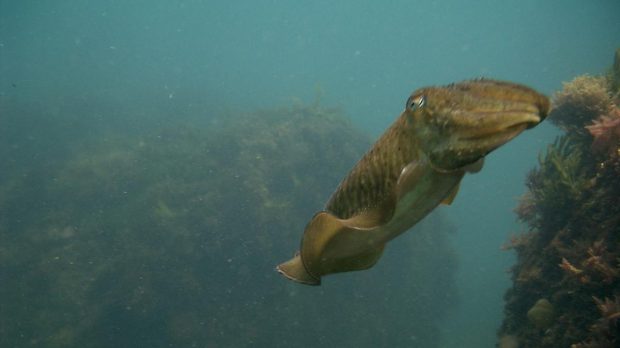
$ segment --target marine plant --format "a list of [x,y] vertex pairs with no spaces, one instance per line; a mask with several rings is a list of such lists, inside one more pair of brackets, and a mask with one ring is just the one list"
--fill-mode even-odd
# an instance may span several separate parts
[[[547,153],[539,155],[539,166],[528,174],[526,184],[529,190],[527,199],[532,201],[522,201],[522,205],[533,204],[531,216],[522,214],[522,218],[543,231],[552,230],[562,227],[573,213],[571,208],[585,191],[589,184],[586,173],[582,165],[583,154],[580,148],[574,144],[569,136],[563,136],[556,139],[554,143],[547,148]],[[522,207],[518,209],[523,211],[527,208]]]
[[[527,224],[528,231],[522,236],[514,236],[509,245],[516,245],[517,262],[512,269],[513,286],[505,293],[505,317],[499,332],[499,337],[513,337],[520,347],[616,347],[620,345],[619,305],[620,291],[620,125],[620,114],[617,105],[617,75],[620,56],[617,50],[612,77],[581,76],[564,85],[563,90],[555,94],[551,120],[564,131],[540,156],[538,166],[529,173],[526,180],[527,190],[515,210],[519,219]],[[537,321],[535,314],[548,312],[535,310],[531,302],[545,297],[553,306],[553,316],[542,316],[545,320]]]
[[575,135],[581,135],[585,134],[584,127],[601,115],[607,114],[612,106],[608,82],[606,78],[587,75],[575,77],[572,81],[563,84],[563,89],[555,94],[553,100],[553,107],[548,119],[560,128],[568,133]]

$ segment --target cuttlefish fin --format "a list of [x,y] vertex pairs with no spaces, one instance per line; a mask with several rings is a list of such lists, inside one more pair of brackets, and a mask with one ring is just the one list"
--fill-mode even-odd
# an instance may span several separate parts
[[372,228],[378,225],[385,214],[373,210],[357,215],[350,219],[340,219],[328,212],[324,211],[317,213],[309,223],[304,232],[300,253],[290,260],[277,266],[277,270],[289,279],[311,285],[320,285],[321,276],[326,274],[367,269],[373,266],[381,256],[384,248],[384,243],[373,242]]
[[320,285],[320,278],[315,277],[308,273],[305,268],[299,252],[297,252],[293,258],[288,261],[281,264],[276,267],[276,270],[287,278],[295,281],[301,283],[309,285]]
[[458,193],[460,187],[460,183],[456,185],[449,194],[441,203],[445,205],[451,205]]
[[359,213],[348,219],[341,219],[326,211],[318,212],[307,225],[303,237],[299,254],[292,259],[278,266],[277,270],[288,278],[305,284],[320,285],[322,275],[334,273],[368,269],[378,261],[382,254],[386,243],[393,232],[389,226],[400,199],[404,197],[408,191],[414,188],[423,174],[422,166],[417,161],[409,164],[403,169],[393,192],[382,200],[381,204]]
[[321,255],[329,241],[346,227],[336,218],[328,212],[323,211],[316,214],[307,225],[304,231],[300,251],[292,259],[277,266],[277,270],[289,279],[302,283],[312,285],[320,285],[320,279],[322,274],[317,266],[320,262]]

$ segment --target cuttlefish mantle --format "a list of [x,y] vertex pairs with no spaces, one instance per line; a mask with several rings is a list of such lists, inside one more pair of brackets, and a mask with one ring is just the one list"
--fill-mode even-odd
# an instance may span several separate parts
[[309,285],[320,285],[322,276],[335,273],[367,269],[373,266],[381,256],[387,242],[409,229],[441,203],[450,204],[458,192],[459,184],[465,173],[474,173],[481,170],[485,156],[524,131],[537,125],[548,115],[550,104],[548,98],[532,89],[515,83],[484,79],[478,79],[440,87],[428,87],[417,90],[408,99],[403,112],[345,177],[327,203],[324,210],[316,213],[305,228],[299,250],[292,259],[277,266],[277,270],[287,278]]

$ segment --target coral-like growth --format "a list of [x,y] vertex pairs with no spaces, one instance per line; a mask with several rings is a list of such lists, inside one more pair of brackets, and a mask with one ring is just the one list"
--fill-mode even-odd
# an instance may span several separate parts
[[[528,190],[515,210],[519,219],[529,225],[529,231],[522,234],[528,238],[519,239],[513,238],[510,243],[517,254],[518,260],[512,271],[513,286],[505,295],[505,318],[498,337],[514,337],[521,347],[562,347],[583,348],[620,347],[620,112],[609,96],[615,93],[602,77],[581,76],[564,85],[564,90],[556,94],[553,120],[565,132],[540,156],[538,167],[530,172],[526,182]],[[541,317],[549,320],[536,322],[535,311],[528,314],[534,300],[545,297],[553,304],[554,316]],[[616,65],[619,58],[616,52]]]
[[587,249],[587,253],[582,259],[579,269],[563,257],[559,266],[564,270],[569,277],[573,277],[585,284],[591,282],[599,282],[605,284],[612,284],[620,275],[620,270],[615,265],[615,260],[614,255],[608,252],[603,239],[595,242]]
[[559,265],[567,274],[567,275],[578,278],[580,281],[585,282],[589,281],[589,279],[584,277],[583,274],[583,270],[576,267],[566,259],[567,258],[562,257],[562,261]]
[[592,274],[592,278],[606,284],[611,284],[620,276],[620,272],[613,264],[616,260],[614,255],[608,252],[604,240],[600,240],[593,243],[592,247],[588,248],[587,255],[588,256],[582,263],[585,270]]
[[615,105],[608,115],[604,115],[593,121],[593,124],[585,127],[594,138],[592,145],[592,150],[597,154],[608,154],[615,151],[616,152],[620,151],[620,109]]
[[593,296],[594,301],[595,301],[597,306],[601,313],[602,319],[608,322],[612,322],[620,319],[620,301],[617,295],[613,301],[606,297],[603,301]]
[[618,296],[614,296],[614,300],[607,298],[602,300],[594,296],[592,297],[600,313],[600,317],[591,328],[591,332],[597,337],[592,338],[580,343],[572,345],[571,348],[594,348],[609,347],[611,348],[620,346],[620,338],[616,336],[619,329],[620,331],[620,301]]
[[517,250],[525,247],[529,244],[531,237],[532,239],[532,234],[528,233],[520,233],[522,234],[512,235],[509,240],[509,241],[501,246],[501,250],[505,250],[504,251],[513,249],[517,249]]

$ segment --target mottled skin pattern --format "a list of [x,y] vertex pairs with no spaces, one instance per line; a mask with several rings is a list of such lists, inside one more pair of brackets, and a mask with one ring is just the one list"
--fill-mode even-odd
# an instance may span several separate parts
[[377,206],[393,192],[396,183],[404,167],[419,156],[415,142],[407,141],[413,137],[411,128],[406,126],[407,120],[401,117],[387,130],[363,158],[356,165],[341,183],[328,202],[325,209],[340,218],[345,219],[349,218],[363,210]]
[[549,99],[527,87],[513,83],[491,80],[472,80],[441,87],[428,87],[415,91],[407,101],[403,113],[362,158],[340,184],[326,205],[325,210],[316,214],[306,227],[299,252],[294,258],[278,266],[278,271],[292,280],[311,285],[318,285],[322,275],[370,268],[379,259],[386,243],[411,227],[442,202],[449,203],[458,189],[458,184],[466,172],[476,172],[481,169],[484,157],[490,152],[512,139],[523,131],[536,125],[545,118],[549,110]]

